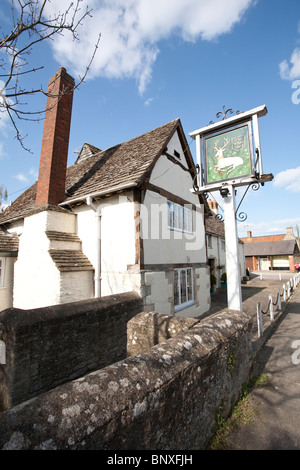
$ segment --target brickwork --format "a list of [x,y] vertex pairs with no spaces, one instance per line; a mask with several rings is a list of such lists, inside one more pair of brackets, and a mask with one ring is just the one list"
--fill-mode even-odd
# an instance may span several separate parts
[[37,185],[36,202],[36,206],[43,206],[49,204],[57,204],[63,201],[65,197],[65,182],[68,152],[70,126],[71,120],[74,82],[73,78],[68,75],[63,67],[60,67],[59,71],[50,79],[48,87],[47,109],[45,115],[44,127],[40,159],[39,176]]

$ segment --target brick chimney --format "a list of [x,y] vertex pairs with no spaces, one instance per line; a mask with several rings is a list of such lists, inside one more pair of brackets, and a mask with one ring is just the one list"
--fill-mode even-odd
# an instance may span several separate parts
[[247,231],[247,238],[252,238],[252,231]]
[[288,235],[292,235],[290,236],[294,237],[293,227],[287,227],[286,230],[286,234]]
[[36,197],[36,206],[56,205],[64,200],[65,196],[65,184],[68,152],[69,138],[74,87],[75,83],[73,78],[67,74],[65,68],[60,67],[58,71],[49,81],[48,88],[47,109],[45,115],[44,126],[41,150],[39,172]]

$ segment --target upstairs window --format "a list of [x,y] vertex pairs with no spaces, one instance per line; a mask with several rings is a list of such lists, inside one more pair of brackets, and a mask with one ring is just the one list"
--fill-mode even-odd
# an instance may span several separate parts
[[170,229],[185,232],[192,233],[192,210],[189,208],[170,201],[168,201],[168,225]]
[[207,248],[212,249],[212,236],[208,234],[206,236],[207,244]]

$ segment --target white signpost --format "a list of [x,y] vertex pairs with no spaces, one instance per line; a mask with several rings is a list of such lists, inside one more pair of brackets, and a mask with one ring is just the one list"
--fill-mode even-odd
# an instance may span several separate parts
[[273,174],[263,175],[258,118],[267,115],[267,107],[262,106],[226,119],[226,112],[223,120],[190,133],[191,137],[196,140],[197,166],[199,170],[196,183],[191,191],[198,194],[216,191],[220,191],[224,201],[224,215],[226,250],[227,294],[228,308],[242,311],[241,277],[238,250],[238,238],[236,218],[236,187],[247,186],[260,183],[262,184],[273,179]]

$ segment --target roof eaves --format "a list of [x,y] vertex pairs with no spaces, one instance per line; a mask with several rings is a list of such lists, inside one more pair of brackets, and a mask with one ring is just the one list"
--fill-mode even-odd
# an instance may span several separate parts
[[137,186],[137,182],[131,182],[125,184],[100,191],[80,196],[80,197],[64,201],[58,205],[61,206],[68,206],[75,203],[84,202],[89,197],[95,198],[96,197],[100,197],[117,192],[126,190]]

